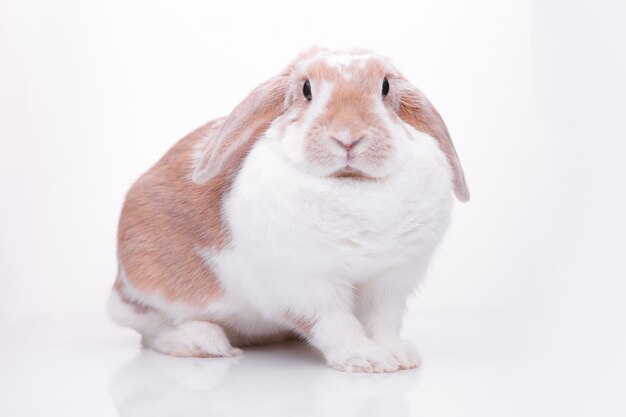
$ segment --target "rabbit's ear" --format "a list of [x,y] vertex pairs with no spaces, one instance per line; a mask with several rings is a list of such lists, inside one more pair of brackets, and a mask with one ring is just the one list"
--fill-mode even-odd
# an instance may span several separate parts
[[206,182],[220,173],[230,159],[241,154],[239,151],[247,145],[251,140],[255,140],[263,131],[267,129],[273,120],[284,112],[286,91],[288,83],[288,74],[285,72],[265,82],[254,89],[230,114],[223,123],[216,136],[207,142],[197,162],[192,175],[193,181],[198,185]]
[[400,94],[399,115],[402,120],[417,129],[430,135],[435,139],[446,156],[452,168],[454,191],[455,195],[459,201],[464,202],[469,200],[469,191],[465,179],[462,167],[446,126],[439,113],[422,92],[407,81],[403,80]]

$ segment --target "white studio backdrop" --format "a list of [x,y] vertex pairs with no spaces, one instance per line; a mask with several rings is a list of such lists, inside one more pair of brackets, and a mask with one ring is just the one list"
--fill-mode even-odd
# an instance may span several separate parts
[[[100,315],[116,272],[115,241],[117,220],[125,192],[175,141],[206,121],[226,114],[256,85],[279,71],[300,51],[314,44],[333,48],[357,46],[370,48],[387,56],[434,102],[448,124],[465,170],[473,199],[467,204],[456,204],[451,229],[417,298],[411,303],[410,318],[436,311],[464,318],[477,313],[486,332],[517,331],[516,343],[527,343],[529,351],[543,351],[546,359],[577,363],[595,346],[606,347],[607,359],[615,358],[624,346],[625,232],[624,108],[626,63],[624,52],[626,3],[617,1],[576,4],[563,1],[478,1],[292,2],[118,1],[1,1],[0,6],[0,324],[15,325],[45,320],[69,322],[79,315]],[[481,337],[475,320],[463,337]]]

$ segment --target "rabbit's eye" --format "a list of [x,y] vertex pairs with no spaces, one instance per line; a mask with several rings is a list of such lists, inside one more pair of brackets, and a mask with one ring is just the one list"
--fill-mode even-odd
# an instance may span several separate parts
[[303,94],[307,101],[311,101],[312,100],[312,96],[310,83],[308,79],[306,80],[305,81],[303,87]]
[[383,98],[387,96],[389,92],[389,87],[390,89],[389,83],[386,77],[385,76],[382,86],[382,94]]

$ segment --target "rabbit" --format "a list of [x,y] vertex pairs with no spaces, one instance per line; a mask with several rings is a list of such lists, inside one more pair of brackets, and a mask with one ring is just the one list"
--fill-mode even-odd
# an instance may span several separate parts
[[462,203],[470,199],[461,164],[442,118],[432,104],[384,57],[363,49],[332,50],[315,47],[300,54],[284,71],[256,87],[227,117],[212,120],[175,144],[158,162],[135,182],[126,197],[119,221],[118,242],[119,271],[107,305],[112,319],[141,333],[143,345],[168,355],[187,357],[234,357],[242,354],[241,346],[299,337],[320,351],[329,366],[347,372],[391,372],[418,367],[420,360],[413,344],[399,337],[407,299],[421,279],[450,221],[453,192]]

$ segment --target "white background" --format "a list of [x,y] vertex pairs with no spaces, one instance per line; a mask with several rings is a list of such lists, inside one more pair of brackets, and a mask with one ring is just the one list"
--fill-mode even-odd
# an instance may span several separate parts
[[[0,4],[0,414],[7,416],[63,415],[124,416],[194,415],[487,416],[623,416],[626,362],[625,182],[626,2],[517,1],[307,2],[106,1],[60,1],[2,0]],[[406,317],[404,335],[419,345],[425,365],[419,370],[390,375],[347,375],[325,368],[318,354],[296,343],[247,350],[241,360],[178,360],[139,350],[139,336],[108,323],[103,305],[116,273],[115,242],[117,217],[127,188],[178,139],[207,120],[227,114],[253,87],[282,69],[299,51],[313,44],[330,47],[364,46],[388,56],[434,102],[448,124],[464,167],[472,196],[470,203],[456,205],[451,229]]]

